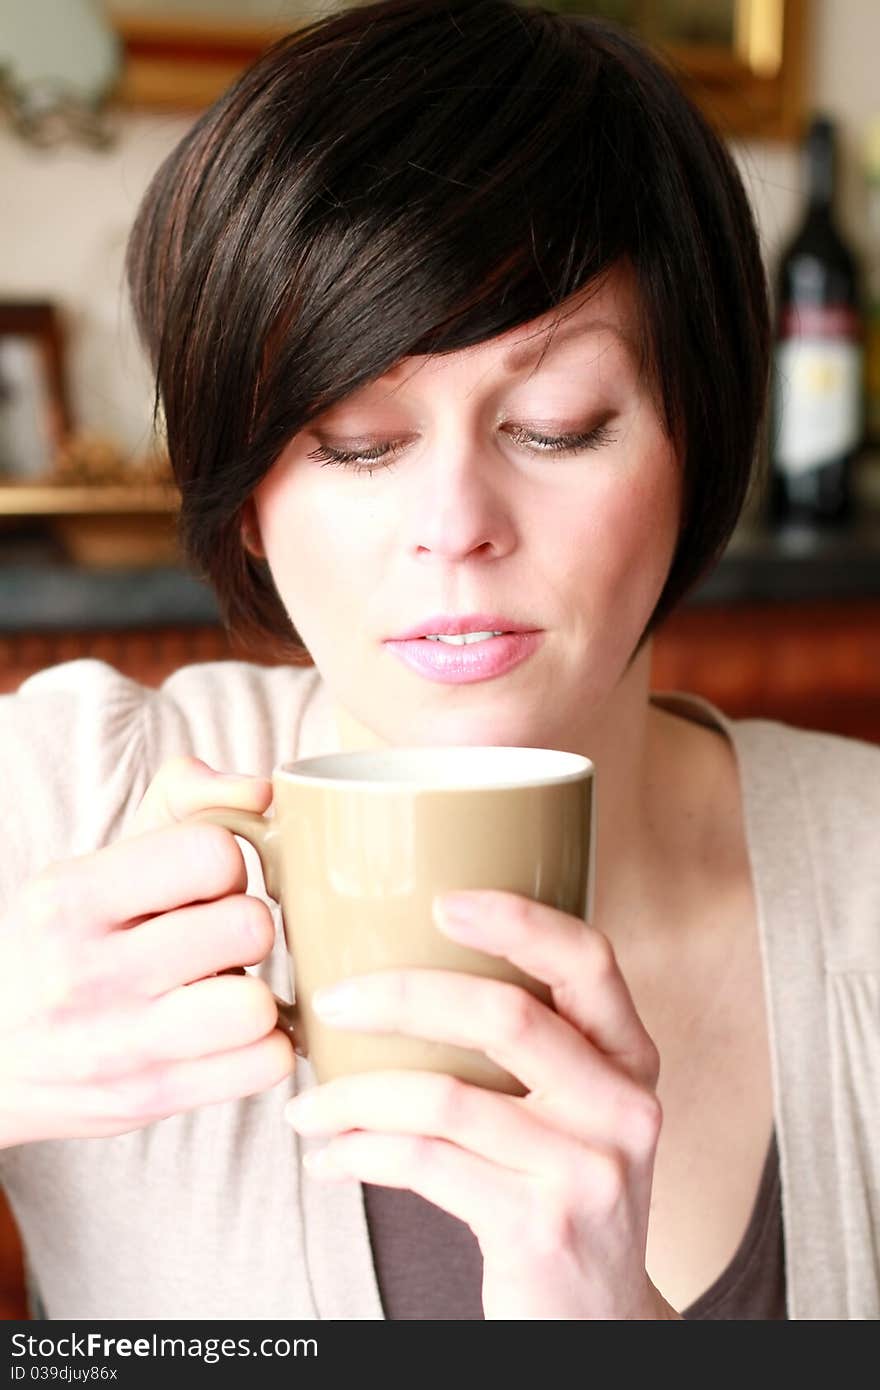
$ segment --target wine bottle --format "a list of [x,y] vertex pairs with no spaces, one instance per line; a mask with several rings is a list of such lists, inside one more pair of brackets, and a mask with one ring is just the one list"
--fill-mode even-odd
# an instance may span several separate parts
[[826,116],[813,117],[802,149],[807,198],[802,223],[780,258],[777,283],[770,450],[771,464],[770,511],[777,525],[792,521],[820,524],[845,520],[852,512],[852,465],[864,437],[864,336],[857,261],[835,223],[836,143],[834,122]]
[[880,449],[880,114],[870,122],[867,132],[865,154],[865,170],[867,178],[867,211],[868,247],[866,285],[866,381],[867,385],[866,424],[867,443],[873,448]]

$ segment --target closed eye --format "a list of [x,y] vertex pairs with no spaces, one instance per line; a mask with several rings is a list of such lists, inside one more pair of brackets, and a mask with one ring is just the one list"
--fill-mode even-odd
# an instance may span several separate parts
[[[570,455],[600,448],[612,442],[618,436],[605,425],[601,425],[586,433],[550,436],[530,431],[520,426],[511,427],[509,434],[516,444],[537,453],[551,453],[557,455]],[[308,458],[323,462],[322,466],[339,466],[370,475],[375,467],[388,468],[406,447],[405,441],[383,441],[361,451],[338,449],[325,444],[307,454]]]

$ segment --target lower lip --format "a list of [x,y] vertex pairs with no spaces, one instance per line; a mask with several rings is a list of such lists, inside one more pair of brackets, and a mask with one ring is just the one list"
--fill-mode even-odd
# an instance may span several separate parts
[[544,635],[541,630],[519,633],[507,633],[475,643],[456,645],[423,639],[386,641],[385,645],[406,665],[422,676],[439,683],[456,684],[476,682],[494,678],[504,674],[527,659],[539,647]]

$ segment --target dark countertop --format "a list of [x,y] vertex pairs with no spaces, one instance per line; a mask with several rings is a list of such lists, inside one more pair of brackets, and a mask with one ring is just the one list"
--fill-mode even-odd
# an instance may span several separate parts
[[210,588],[180,567],[85,570],[54,558],[22,557],[20,550],[15,559],[7,560],[0,545],[0,634],[214,625],[220,622],[216,601]]
[[[0,634],[212,625],[220,622],[216,601],[209,587],[182,568],[85,570],[68,563],[52,544],[38,537],[0,537]],[[840,531],[816,532],[797,528],[776,532],[754,526],[738,531],[716,569],[686,600],[686,606],[720,603],[880,598],[880,508]]]
[[880,512],[864,516],[843,529],[818,530],[795,526],[775,531],[765,527],[744,528],[736,533],[714,572],[685,600],[689,604],[740,602],[778,602],[880,598]]

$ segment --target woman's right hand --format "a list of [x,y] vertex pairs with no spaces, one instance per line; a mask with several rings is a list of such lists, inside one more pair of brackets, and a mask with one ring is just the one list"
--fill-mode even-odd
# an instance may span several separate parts
[[293,1045],[276,1026],[277,1005],[267,984],[243,973],[217,973],[260,962],[273,950],[274,926],[268,907],[246,891],[248,870],[233,833],[209,823],[179,823],[199,810],[220,805],[264,813],[272,799],[271,781],[250,777],[222,777],[195,757],[178,757],[163,764],[150,785],[124,838],[95,852],[52,864],[22,886],[0,919],[0,1147],[46,1139],[116,1135],[135,1130],[174,1114],[271,1089],[295,1068]]

